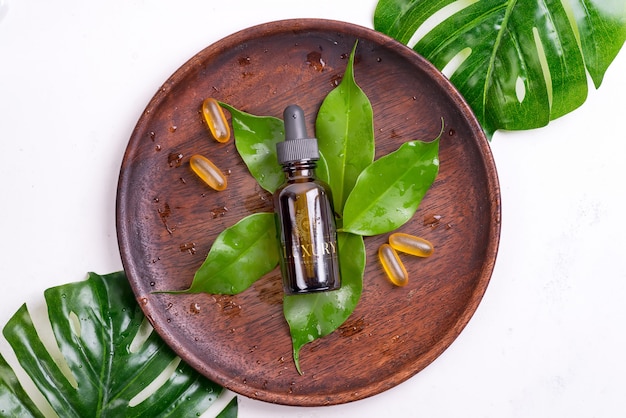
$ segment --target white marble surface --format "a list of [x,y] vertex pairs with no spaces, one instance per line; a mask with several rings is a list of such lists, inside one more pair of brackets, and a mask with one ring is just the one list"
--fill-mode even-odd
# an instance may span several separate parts
[[[346,416],[497,417],[614,417],[625,411],[626,329],[626,221],[623,215],[626,202],[626,134],[622,125],[626,117],[626,54],[623,50],[607,73],[602,88],[591,91],[585,105],[543,129],[495,135],[491,144],[502,188],[503,218],[500,252],[492,279],[481,305],[463,333],[445,353],[417,376],[380,395],[345,405],[321,408],[301,408],[272,405],[240,397],[240,417],[342,417]],[[124,149],[136,121],[158,87],[191,56],[222,37],[255,24],[286,18],[313,17],[336,19],[371,27],[375,1],[320,0],[313,2],[231,0],[227,2],[144,0],[91,2],[76,0],[0,0],[0,218],[1,226],[0,277],[0,326],[24,303],[41,310],[44,289],[84,278],[87,271],[106,273],[122,269],[116,240],[114,207],[118,173]],[[0,337],[0,350],[13,363],[8,344]]]

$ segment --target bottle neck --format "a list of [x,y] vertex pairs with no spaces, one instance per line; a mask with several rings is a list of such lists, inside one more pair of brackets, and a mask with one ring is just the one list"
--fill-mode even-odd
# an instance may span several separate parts
[[317,160],[299,160],[301,161],[290,162],[283,165],[283,170],[285,173],[288,181],[299,181],[297,180],[309,181],[315,177],[315,169],[317,165]]

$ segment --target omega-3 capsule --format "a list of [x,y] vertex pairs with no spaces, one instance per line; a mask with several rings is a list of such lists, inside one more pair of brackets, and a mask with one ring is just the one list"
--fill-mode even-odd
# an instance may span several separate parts
[[389,280],[396,286],[405,286],[408,282],[408,274],[397,253],[389,244],[385,243],[380,246],[378,252],[378,257]]
[[227,181],[224,175],[210,160],[203,156],[197,154],[190,157],[190,166],[196,175],[212,188],[218,191],[226,190],[227,185]]
[[389,236],[389,244],[397,251],[421,257],[427,257],[433,254],[434,248],[431,243],[423,238],[404,233],[394,233]]
[[213,98],[206,98],[202,104],[202,113],[205,121],[213,137],[219,142],[224,143],[228,141],[230,137],[230,129],[226,118],[218,101]]

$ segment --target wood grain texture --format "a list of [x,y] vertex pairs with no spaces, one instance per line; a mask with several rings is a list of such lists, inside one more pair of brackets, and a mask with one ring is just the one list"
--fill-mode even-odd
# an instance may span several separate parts
[[[158,90],[137,123],[122,161],[117,200],[117,227],[122,260],[137,299],[157,332],[185,361],[211,379],[236,392],[255,399],[284,404],[309,406],[345,403],[380,393],[411,377],[435,360],[456,338],[473,315],[487,287],[494,266],[500,234],[500,195],[496,171],[487,141],[471,111],[453,86],[433,67],[413,51],[380,33],[344,22],[310,19],[272,22],[238,32],[204,49],[177,70]],[[398,289],[388,282],[375,254],[388,235],[366,238],[367,264],[361,301],[349,319],[335,332],[302,348],[300,359],[304,376],[298,375],[292,361],[289,329],[282,312],[282,290],[279,270],[272,271],[239,296],[157,294],[153,291],[187,289],[219,232],[251,213],[272,210],[271,197],[254,182],[236,151],[232,140],[224,145],[213,140],[199,113],[202,101],[210,96],[253,114],[281,117],[286,105],[298,103],[307,114],[308,132],[314,132],[314,119],[322,100],[343,75],[350,51],[358,38],[354,78],[371,100],[374,109],[377,158],[396,149],[405,140],[436,138],[444,118],[446,127],[440,146],[440,174],[412,220],[399,230],[424,237],[435,245],[435,253],[427,259],[401,255],[410,276],[409,285]],[[213,191],[196,178],[189,168],[189,156],[198,153],[207,156],[228,175],[228,188],[221,192]]]

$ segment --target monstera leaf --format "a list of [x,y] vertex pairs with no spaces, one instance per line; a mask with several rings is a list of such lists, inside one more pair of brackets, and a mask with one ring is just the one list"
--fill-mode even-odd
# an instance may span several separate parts
[[446,74],[468,102],[488,135],[498,129],[522,130],[540,127],[580,106],[587,98],[587,71],[598,89],[606,70],[626,40],[626,2],[622,0],[570,0],[556,1],[534,0],[379,0],[374,19],[374,28],[412,47]]
[[[102,276],[91,273],[86,281],[59,286],[44,291],[50,322],[58,350],[50,350],[39,334],[24,304],[4,327],[3,332],[21,365],[57,415],[63,417],[134,417],[199,416],[211,405],[222,391],[220,386],[206,379],[181,361],[152,330],[135,300],[123,272]],[[0,417],[41,417],[45,416],[29,397],[5,359],[0,355]],[[237,405],[235,399],[221,412],[222,416],[236,416]]]

